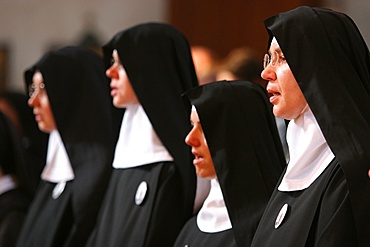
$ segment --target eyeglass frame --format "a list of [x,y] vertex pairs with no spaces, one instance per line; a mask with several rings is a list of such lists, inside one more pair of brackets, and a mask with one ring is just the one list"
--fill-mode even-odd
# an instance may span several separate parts
[[283,55],[279,55],[279,54],[276,50],[275,52],[274,50],[273,55],[267,54],[264,55],[263,62],[263,69],[265,69],[271,64],[274,68],[277,64],[280,65],[285,61],[285,57]]
[[45,85],[44,83],[40,83],[37,87],[35,84],[36,83],[33,83],[29,85],[28,90],[28,94],[30,98],[34,97],[39,92],[44,89],[45,89]]

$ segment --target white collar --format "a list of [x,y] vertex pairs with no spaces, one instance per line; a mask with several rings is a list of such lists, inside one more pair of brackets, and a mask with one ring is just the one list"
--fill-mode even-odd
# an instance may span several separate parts
[[198,227],[202,232],[213,233],[220,232],[232,228],[231,222],[225,204],[220,186],[217,180],[213,179],[211,182],[211,187],[210,192],[204,203],[197,216],[197,223]]
[[17,187],[15,182],[11,176],[9,175],[5,175],[1,177],[0,178],[0,195],[4,193]]
[[74,179],[74,173],[68,156],[64,145],[60,135],[58,131],[55,130],[50,133],[47,152],[47,158],[46,165],[41,175],[41,178],[46,181],[56,183],[69,181]]
[[132,105],[126,108],[123,118],[119,137],[115,151],[115,155],[113,163],[113,168],[128,168],[140,166],[161,161],[173,161],[173,158],[164,146],[154,130],[152,125],[141,105]]
[[321,174],[333,159],[335,157],[327,143],[315,118],[311,110],[309,108],[297,118],[291,121],[290,122],[287,129],[287,141],[289,148],[290,160],[283,178],[278,188],[279,191],[293,191],[302,190],[308,188]]

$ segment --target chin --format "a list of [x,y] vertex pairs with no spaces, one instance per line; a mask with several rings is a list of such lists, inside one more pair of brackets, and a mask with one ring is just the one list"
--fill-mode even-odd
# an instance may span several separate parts
[[125,108],[126,107],[124,103],[123,103],[118,100],[114,99],[113,101],[113,105],[117,108]]
[[215,178],[215,176],[211,174],[200,171],[198,171],[196,172],[198,177],[205,179],[211,180]]

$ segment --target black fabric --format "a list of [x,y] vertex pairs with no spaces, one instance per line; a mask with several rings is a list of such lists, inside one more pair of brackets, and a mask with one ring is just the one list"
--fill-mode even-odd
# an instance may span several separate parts
[[357,241],[359,246],[370,246],[370,216],[369,212],[370,200],[370,180],[367,174],[370,167],[370,112],[370,62],[369,51],[354,22],[347,15],[327,9],[303,6],[287,12],[276,15],[265,20],[265,24],[270,36],[270,42],[274,35],[315,117],[330,148],[335,155],[343,171],[349,191],[349,197],[352,208],[351,213],[355,220],[356,225]]
[[[179,192],[181,185],[178,181],[180,177],[175,165],[173,162],[160,162],[134,168],[124,169],[114,169],[107,194],[99,216],[99,222],[97,230],[89,241],[89,246],[172,246],[179,231],[184,223],[182,219],[184,213],[180,210],[185,200]],[[143,202],[138,205],[135,202],[135,196],[139,186],[144,180],[147,185],[147,190]]]
[[27,176],[25,168],[25,153],[22,147],[21,143],[21,139],[13,124],[7,116],[0,112],[0,167],[3,174],[14,175],[19,178],[21,182],[24,181],[27,187]]
[[[121,234],[116,242],[112,241],[104,246],[115,246],[119,245],[132,246],[155,246],[161,239],[159,246],[171,246],[181,227],[192,215],[195,192],[195,172],[192,163],[190,148],[184,142],[185,137],[190,128],[189,122],[185,115],[181,97],[182,93],[198,84],[187,40],[179,31],[169,25],[160,23],[147,23],[140,24],[118,33],[103,48],[107,67],[109,66],[113,50],[117,50],[121,61],[137,97],[159,138],[174,159],[175,171],[178,175],[178,179],[169,184],[165,184],[152,187],[156,194],[162,189],[163,197],[153,198],[153,204],[131,216],[135,224],[128,225],[125,218],[130,212],[128,206],[112,215],[123,221],[116,224],[125,224],[119,228],[102,215],[109,213],[109,207],[119,203],[118,198],[125,198],[135,191],[123,190],[116,193],[123,193],[118,197],[107,197],[101,211],[96,229],[89,242],[98,246],[106,240],[117,234]],[[119,186],[113,182],[109,186],[109,193],[115,193]],[[140,167],[133,169],[132,173],[133,179],[140,174]],[[132,227],[131,232],[120,233],[122,227]],[[173,188],[177,188],[177,201],[173,201]],[[149,175],[152,180],[161,173],[154,173]],[[123,171],[121,176],[125,176],[128,171]],[[115,170],[114,174],[122,172]],[[162,224],[167,220],[168,224]],[[156,229],[159,225],[162,229]]]
[[15,246],[17,239],[27,213],[28,208],[30,204],[30,200],[25,194],[23,190],[17,189],[12,189],[0,195],[0,246],[5,247],[10,247]]
[[119,114],[113,107],[109,93],[109,85],[102,59],[97,55],[80,47],[67,47],[54,51],[52,51],[43,56],[40,61],[30,69],[25,72],[26,85],[30,86],[35,70],[40,70],[43,76],[45,86],[58,129],[65,147],[75,175],[75,179],[68,182],[66,188],[60,197],[56,200],[51,197],[51,192],[55,184],[43,182],[36,195],[31,207],[31,211],[27,218],[19,241],[17,246],[83,246],[95,223],[97,214],[111,174],[111,163],[113,159],[114,148],[118,135],[118,127],[114,128],[113,119]]
[[195,216],[189,220],[183,228],[181,232],[177,238],[176,242],[174,246],[177,247],[191,246],[198,247],[204,246],[221,247],[236,247],[235,237],[234,233],[231,229],[215,233],[207,233],[200,231],[197,225],[196,220],[196,216]]
[[[339,164],[337,160],[333,160],[323,173],[309,188],[304,190],[291,192],[281,192],[276,189],[267,207],[254,238],[252,246],[285,246],[341,246],[346,247],[359,246],[356,231],[346,180]],[[289,205],[287,213],[279,227],[275,230],[274,226],[280,210],[285,203]]]
[[204,85],[188,91],[185,95],[189,101],[188,105],[195,105],[212,157],[224,198],[235,234],[237,246],[249,246],[260,219],[270,196],[285,166],[285,159],[271,106],[268,101],[267,95],[260,85],[244,81],[221,81]]
[[24,158],[24,150],[21,144],[21,139],[11,121],[0,111],[0,179],[2,179],[4,175],[11,176],[14,181],[16,188],[7,191],[3,191],[0,195],[0,246],[14,246],[26,215],[30,202],[31,195],[27,189],[29,185],[28,177],[25,170],[26,164]]

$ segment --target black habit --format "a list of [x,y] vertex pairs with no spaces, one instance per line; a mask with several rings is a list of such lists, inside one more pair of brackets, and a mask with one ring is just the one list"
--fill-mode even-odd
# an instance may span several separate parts
[[[303,6],[287,12],[276,15],[265,20],[265,24],[270,36],[270,41],[275,37],[304,95],[311,110],[315,117],[325,139],[335,157],[318,178],[308,188],[296,191],[280,191],[276,188],[262,219],[255,236],[252,246],[327,246],[370,246],[370,180],[368,176],[370,165],[370,60],[369,51],[354,22],[347,15],[327,9],[314,8]],[[287,203],[286,215],[278,225],[275,229],[275,221],[281,209]]]
[[[182,226],[192,215],[195,193],[195,171],[192,165],[190,148],[184,142],[185,137],[190,128],[190,123],[184,114],[184,109],[181,99],[181,94],[187,90],[197,85],[197,81],[189,46],[187,40],[179,31],[167,24],[155,23],[148,23],[135,26],[118,33],[103,48],[107,66],[109,66],[113,50],[117,50],[121,62],[126,72],[137,97],[157,135],[164,146],[173,158],[173,161],[159,162],[128,168],[113,169],[113,173],[103,205],[100,211],[97,226],[89,241],[89,246],[130,246],[134,247],[147,246],[173,246],[174,241]],[[139,203],[134,202],[139,185],[146,183],[145,200]]]
[[285,159],[276,124],[266,92],[259,85],[244,81],[220,81],[198,87],[187,92],[184,96],[184,100],[188,99],[187,105],[195,105],[199,118],[213,161],[226,206],[232,225],[232,229],[215,233],[206,233],[199,230],[196,223],[195,218],[188,222],[176,242],[176,246],[246,246],[250,246],[254,234],[270,196],[285,166]]
[[51,196],[56,184],[48,181],[42,181],[39,187],[28,214],[17,246],[21,247],[30,246],[40,247],[63,246],[84,246],[88,237],[94,226],[99,208],[109,180],[114,150],[114,145],[117,139],[118,128],[114,128],[112,119],[116,112],[111,102],[108,79],[105,75],[105,70],[103,61],[97,54],[79,47],[67,47],[47,53],[30,69],[25,72],[25,81],[28,88],[32,82],[32,77],[37,69],[42,73],[46,90],[58,130],[60,134],[73,170],[75,178],[67,182],[64,191],[55,199]]

